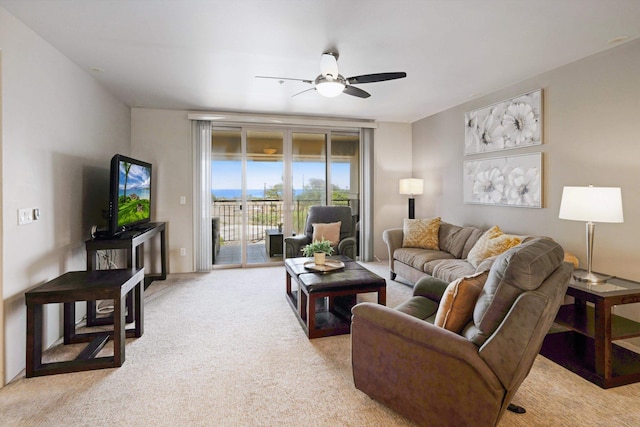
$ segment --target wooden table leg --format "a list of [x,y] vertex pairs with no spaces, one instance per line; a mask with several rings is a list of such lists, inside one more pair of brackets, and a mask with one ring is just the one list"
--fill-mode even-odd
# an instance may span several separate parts
[[316,294],[309,294],[306,298],[306,321],[308,333],[308,337],[312,337],[316,327],[316,303],[317,299]]
[[611,306],[605,301],[595,302],[595,365],[596,373],[606,380],[612,378],[612,373],[611,354],[612,350],[611,337]]
[[144,332],[144,280],[133,289],[132,293],[136,295],[134,297],[135,303],[135,337],[141,337]]
[[113,332],[114,350],[114,366],[121,367],[125,359],[125,305],[126,295],[114,299],[114,328]]
[[[75,334],[75,302],[63,303],[63,341],[65,345],[71,344],[73,338]],[[91,301],[94,303],[93,307],[95,308],[95,301]]]
[[26,361],[26,377],[29,378],[34,376],[34,372],[42,365],[42,345],[43,323],[43,305],[39,304],[27,304],[27,312]]
[[386,305],[386,286],[381,286],[378,290],[378,304],[382,305]]

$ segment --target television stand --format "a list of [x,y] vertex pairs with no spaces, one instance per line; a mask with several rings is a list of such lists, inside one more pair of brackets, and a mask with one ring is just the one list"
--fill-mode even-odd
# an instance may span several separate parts
[[[139,269],[144,267],[144,243],[157,236],[160,241],[160,254],[161,272],[154,274],[150,273],[145,274],[144,283],[145,290],[153,280],[165,280],[167,272],[166,237],[165,233],[166,225],[166,222],[148,223],[135,233],[128,234],[122,233],[109,238],[91,239],[85,242],[87,257],[87,271],[97,270],[97,252],[101,250],[116,249],[126,250],[126,269]],[[87,301],[87,326],[93,326],[113,324],[112,316],[97,318],[96,301]],[[126,319],[126,323],[131,323],[134,318],[132,294],[128,294],[127,299],[128,313]]]

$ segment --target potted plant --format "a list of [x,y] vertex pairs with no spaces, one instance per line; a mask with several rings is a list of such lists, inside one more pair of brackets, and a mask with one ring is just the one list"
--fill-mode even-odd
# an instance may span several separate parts
[[310,257],[313,256],[316,265],[322,265],[325,263],[325,259],[326,255],[332,256],[334,250],[331,245],[331,241],[323,239],[321,240],[316,240],[310,243],[303,247],[302,251],[304,256]]

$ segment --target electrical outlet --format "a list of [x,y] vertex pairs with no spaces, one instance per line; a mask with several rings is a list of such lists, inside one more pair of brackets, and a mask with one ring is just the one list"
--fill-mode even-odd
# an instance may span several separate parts
[[18,210],[18,225],[24,225],[33,222],[33,209],[31,208],[21,208],[19,209]]
[[186,256],[186,248],[180,248],[180,256]]
[[180,196],[179,201],[180,205],[186,205],[186,196]]

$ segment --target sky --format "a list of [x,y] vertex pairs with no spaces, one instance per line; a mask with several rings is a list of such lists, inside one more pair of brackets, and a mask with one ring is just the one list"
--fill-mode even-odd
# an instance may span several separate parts
[[[267,189],[282,182],[283,168],[283,162],[247,162],[247,189],[262,189],[266,185]],[[217,161],[213,160],[212,165],[212,190],[241,188],[241,161]],[[325,178],[324,171],[325,164],[321,162],[306,162],[304,163],[294,163],[293,174],[294,188],[302,188],[302,182],[303,176],[306,184],[309,178]],[[332,171],[332,182],[342,188],[349,188],[349,163],[334,163]]]

